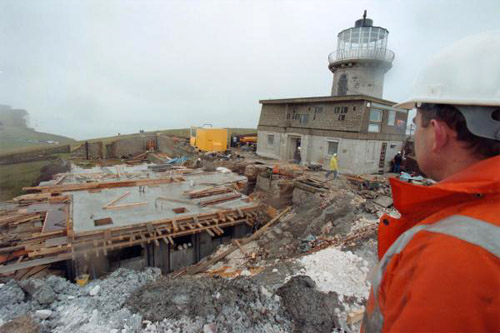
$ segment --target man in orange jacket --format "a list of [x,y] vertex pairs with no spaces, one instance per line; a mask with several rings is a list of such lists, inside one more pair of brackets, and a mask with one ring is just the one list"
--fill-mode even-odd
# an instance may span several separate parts
[[463,40],[442,51],[422,73],[417,81],[413,98],[398,107],[417,108],[415,140],[415,150],[420,169],[438,183],[428,187],[410,184],[391,178],[394,205],[401,215],[400,219],[383,215],[379,227],[379,264],[375,271],[362,329],[367,332],[500,332],[500,57],[500,33],[486,33]]

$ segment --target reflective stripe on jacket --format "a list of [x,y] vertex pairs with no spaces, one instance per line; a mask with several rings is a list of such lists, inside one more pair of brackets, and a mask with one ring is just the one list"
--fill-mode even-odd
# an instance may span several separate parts
[[379,228],[379,255],[380,261],[372,281],[372,287],[363,324],[364,332],[399,331],[430,332],[434,331],[461,332],[467,331],[500,332],[500,155],[480,162],[430,187],[414,185],[391,179],[395,207],[402,214],[399,219],[383,215]]

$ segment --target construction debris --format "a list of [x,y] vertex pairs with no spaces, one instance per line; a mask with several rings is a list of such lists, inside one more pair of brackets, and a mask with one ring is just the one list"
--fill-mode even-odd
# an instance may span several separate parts
[[[233,159],[227,154],[206,155],[202,161],[205,167],[196,169],[178,165],[175,159],[155,153],[140,153],[128,159],[134,166],[122,165],[89,169],[75,169],[52,180],[25,189],[32,192],[13,199],[17,207],[0,212],[0,270],[5,283],[0,289],[0,323],[11,324],[14,317],[26,315],[44,330],[58,332],[68,331],[176,332],[187,331],[220,332],[312,332],[353,331],[358,330],[369,290],[368,272],[376,262],[376,233],[379,217],[385,212],[396,216],[387,179],[382,176],[365,175],[361,176],[345,175],[327,181],[324,172],[284,163],[263,164],[246,159]],[[72,275],[60,270],[61,274],[77,280],[78,285],[52,275],[58,268],[70,266]],[[158,161],[153,167],[138,163],[146,157]],[[98,279],[107,270],[113,272],[107,279]],[[245,174],[248,178],[236,175],[228,170]],[[143,270],[147,265],[161,268]]]

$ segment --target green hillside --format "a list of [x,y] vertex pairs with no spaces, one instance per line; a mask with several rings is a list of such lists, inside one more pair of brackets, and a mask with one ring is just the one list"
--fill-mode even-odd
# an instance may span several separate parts
[[0,153],[5,153],[32,148],[48,146],[57,143],[55,142],[62,144],[75,142],[75,140],[67,137],[40,132],[38,132],[28,127],[26,123],[27,111],[18,109],[13,109],[8,106],[0,105]]

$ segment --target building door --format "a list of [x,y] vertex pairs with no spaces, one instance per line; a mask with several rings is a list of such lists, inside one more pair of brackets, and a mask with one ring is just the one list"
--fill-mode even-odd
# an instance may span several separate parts
[[387,147],[387,143],[385,142],[383,142],[381,148],[379,164],[379,174],[383,174],[385,171],[385,160]]
[[288,147],[288,159],[295,159],[297,152],[301,146],[301,137],[290,136],[289,138]]

